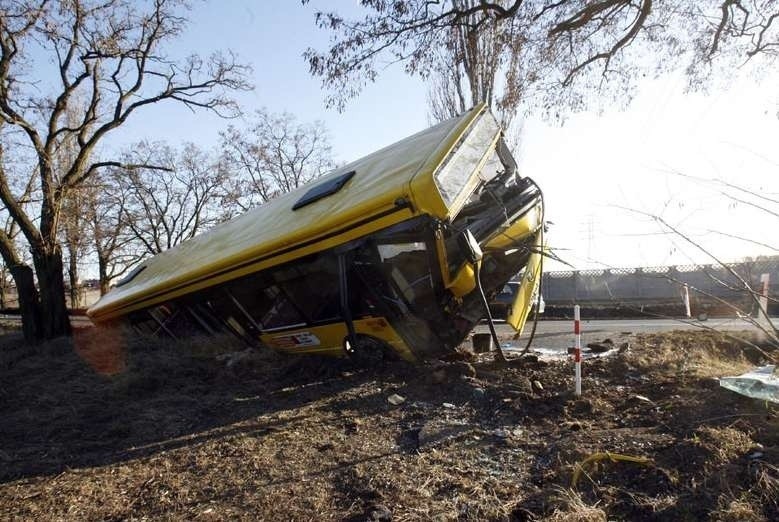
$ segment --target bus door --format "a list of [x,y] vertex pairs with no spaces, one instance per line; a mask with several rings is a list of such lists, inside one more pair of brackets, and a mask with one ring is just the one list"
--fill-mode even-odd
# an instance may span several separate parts
[[392,229],[372,238],[354,252],[354,261],[351,265],[355,284],[363,287],[367,299],[384,315],[412,351],[420,355],[441,352],[444,348],[442,341],[435,333],[432,325],[443,315],[437,289],[436,263],[431,262],[435,257],[426,233],[413,230],[405,230],[400,233],[393,233]]

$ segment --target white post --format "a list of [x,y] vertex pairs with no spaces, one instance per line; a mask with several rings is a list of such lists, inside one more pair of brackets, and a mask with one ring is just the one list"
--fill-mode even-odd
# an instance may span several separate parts
[[689,287],[687,283],[685,283],[683,289],[683,299],[685,307],[685,313],[687,318],[691,317],[690,299],[689,292]]
[[762,284],[759,301],[758,321],[765,326],[771,326],[768,314],[768,299],[770,275],[771,274],[765,273],[760,276],[760,281]]
[[575,342],[574,351],[575,373],[575,393],[577,396],[581,396],[581,341],[580,318],[580,305],[574,305],[574,324]]

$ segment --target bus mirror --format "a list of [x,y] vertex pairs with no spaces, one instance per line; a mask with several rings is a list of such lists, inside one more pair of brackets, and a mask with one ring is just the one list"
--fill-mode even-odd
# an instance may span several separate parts
[[458,236],[458,245],[467,260],[473,264],[478,262],[483,258],[483,253],[479,244],[469,229],[467,229]]

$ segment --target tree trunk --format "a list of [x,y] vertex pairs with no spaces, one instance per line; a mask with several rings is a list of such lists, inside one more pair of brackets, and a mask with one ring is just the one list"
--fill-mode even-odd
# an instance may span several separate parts
[[31,267],[23,264],[19,264],[10,267],[10,271],[16,285],[18,296],[19,309],[22,319],[22,327],[24,338],[27,342],[35,342],[41,338],[42,327],[41,322],[41,311],[39,305],[39,295],[34,282],[33,271]]
[[49,339],[70,334],[71,330],[65,295],[62,253],[60,247],[55,245],[51,251],[33,251],[33,257],[39,287],[42,331],[41,332],[42,339]]
[[100,293],[101,297],[105,295],[109,291],[110,287],[110,279],[107,274],[108,266],[108,261],[103,255],[98,255],[99,282],[100,289]]
[[5,310],[7,306],[6,300],[7,290],[7,278],[5,265],[0,271],[0,310]]
[[69,257],[68,272],[70,291],[70,303],[71,309],[79,308],[81,304],[78,271],[77,260],[74,254],[75,249],[71,249]]

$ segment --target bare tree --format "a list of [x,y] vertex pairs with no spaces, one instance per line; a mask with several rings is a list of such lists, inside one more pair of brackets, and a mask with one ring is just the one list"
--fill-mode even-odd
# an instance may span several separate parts
[[[70,304],[71,308],[79,308],[81,304],[80,277],[80,266],[87,251],[88,241],[85,214],[86,197],[90,195],[82,185],[65,189],[62,193],[60,227],[61,243],[64,247],[67,258],[67,270]],[[52,159],[55,171],[61,172],[67,169],[77,157],[79,147],[74,136],[63,132],[59,141],[53,148]],[[63,124],[69,127],[76,127],[79,123],[79,114],[86,103],[75,94],[73,100],[62,118]]]
[[[6,309],[10,305],[9,296],[13,280],[11,270],[12,266],[8,266],[4,259],[0,264],[0,309]],[[4,222],[1,230],[0,237],[10,242],[15,246],[19,232],[18,228],[9,216],[4,216]]]
[[166,166],[165,170],[139,168],[115,172],[115,178],[120,185],[123,225],[138,244],[144,255],[155,255],[174,246],[227,219],[230,210],[221,202],[230,197],[225,188],[227,182],[225,170],[218,167],[214,159],[193,144],[186,145],[179,153],[165,144],[143,142],[134,146],[132,152],[126,157],[128,162],[152,163]]
[[[230,91],[250,88],[245,80],[246,67],[239,64],[232,55],[214,54],[206,59],[193,55],[181,61],[174,61],[163,53],[164,44],[178,37],[187,21],[181,13],[188,7],[184,0],[159,0],[141,4],[127,0],[17,1],[3,3],[0,9],[0,121],[21,131],[26,138],[26,143],[4,153],[20,156],[30,154],[29,172],[36,171],[39,181],[37,195],[38,217],[20,205],[12,190],[11,173],[0,169],[0,198],[29,245],[40,294],[22,306],[23,322],[30,322],[37,314],[42,322],[24,330],[28,338],[48,338],[68,333],[70,329],[65,303],[62,254],[58,238],[62,215],[62,202],[67,193],[82,184],[101,168],[124,166],[122,161],[94,159],[99,144],[142,108],[166,101],[175,101],[193,109],[208,109],[223,115],[236,114],[237,106],[226,94]],[[20,295],[36,295],[29,267],[24,264],[12,244],[0,236],[1,252],[8,266],[18,266],[14,276]],[[73,160],[58,166],[54,159],[58,144],[72,140],[77,146]],[[68,124],[66,116],[77,96],[87,101],[75,108],[77,125]],[[43,72],[49,63],[55,66],[50,78]]]
[[[29,339],[35,336],[40,326],[40,311],[38,307],[38,294],[34,282],[34,273],[30,266],[29,249],[17,223],[5,204],[0,210],[3,220],[3,227],[0,231],[0,255],[16,287],[19,309],[26,314],[22,324],[24,336]],[[11,158],[6,153],[7,148],[19,145],[19,131],[6,125],[0,119],[0,175],[11,173],[6,189],[8,198],[13,198],[15,206],[29,211],[33,208],[30,194],[36,191],[37,171],[25,172],[24,167],[24,158]],[[26,181],[21,172],[26,173]]]
[[289,113],[273,114],[264,109],[256,112],[246,127],[241,128],[231,125],[222,135],[222,149],[227,168],[239,174],[236,190],[236,202],[242,210],[266,202],[280,194],[288,192],[332,169],[334,165],[327,130],[322,122],[300,123]]
[[136,263],[142,259],[144,253],[139,247],[126,221],[127,193],[122,188],[123,172],[108,172],[96,174],[87,185],[81,186],[84,214],[91,251],[97,263],[100,295],[104,295],[109,291],[112,281],[122,276]]
[[[305,54],[312,74],[319,77],[330,90],[327,102],[340,108],[368,82],[375,81],[387,62],[402,62],[407,72],[425,77],[440,69],[441,54],[451,64],[452,49],[457,57],[474,42],[489,46],[494,35],[502,50],[496,63],[502,75],[503,101],[509,107],[519,100],[526,107],[539,107],[554,115],[565,108],[581,108],[590,101],[590,94],[630,97],[639,78],[673,69],[685,68],[693,86],[711,82],[713,66],[727,68],[760,57],[773,64],[779,50],[779,4],[774,0],[763,1],[713,0],[670,0],[662,3],[651,0],[573,0],[530,2],[525,0],[459,1],[400,0],[391,2],[363,0],[364,16],[352,21],[334,12],[316,12],[316,24],[332,32],[331,46],[324,52],[309,48]],[[479,75],[469,78],[472,89],[480,87]]]
[[67,268],[70,308],[77,308],[81,307],[80,274],[80,267],[88,250],[89,244],[88,230],[85,212],[86,202],[84,198],[88,196],[80,187],[68,191],[62,201],[61,234],[61,240],[67,255]]
[[[496,80],[500,78],[500,72],[505,69],[512,77],[519,72],[520,45],[511,45],[513,27],[506,18],[492,18],[477,27],[479,12],[473,12],[466,16],[465,23],[451,26],[443,36],[443,43],[431,65],[432,70],[429,82],[428,101],[432,121],[441,121],[454,117],[480,102],[486,102],[494,108],[503,128],[509,128],[521,100],[516,92],[502,88]],[[452,0],[452,5],[464,10],[471,9],[478,4],[477,0]]]

